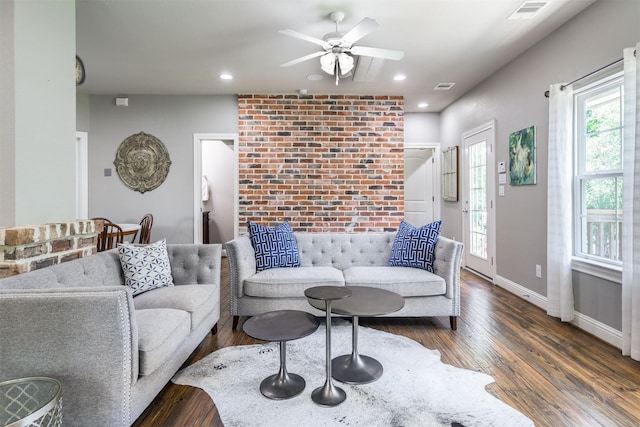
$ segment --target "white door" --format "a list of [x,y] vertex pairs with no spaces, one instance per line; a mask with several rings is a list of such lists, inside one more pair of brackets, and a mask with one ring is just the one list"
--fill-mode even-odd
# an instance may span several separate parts
[[495,143],[495,127],[493,121],[463,134],[464,161],[463,174],[464,179],[463,192],[463,218],[465,257],[465,267],[491,279],[495,278],[495,213],[494,209],[495,199],[495,181],[493,148]]
[[434,155],[435,150],[430,148],[405,149],[405,220],[411,224],[418,227],[422,225],[427,224],[435,220],[435,195],[434,188],[436,184],[434,177],[435,166]]

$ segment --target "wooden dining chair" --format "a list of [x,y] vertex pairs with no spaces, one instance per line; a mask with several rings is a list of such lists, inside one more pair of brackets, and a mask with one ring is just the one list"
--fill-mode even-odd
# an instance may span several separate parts
[[141,229],[133,236],[132,242],[135,242],[137,236],[138,238],[138,244],[150,244],[151,229],[153,224],[153,215],[149,213],[144,215],[140,223]]
[[110,222],[105,222],[103,230],[98,236],[97,247],[97,251],[100,252],[115,248],[116,248],[118,243],[123,243],[124,239],[123,232],[122,228],[118,225]]
[[114,222],[110,220],[110,219],[102,217],[92,217],[94,218],[90,218],[90,220],[95,221],[102,221],[104,223],[110,223]]

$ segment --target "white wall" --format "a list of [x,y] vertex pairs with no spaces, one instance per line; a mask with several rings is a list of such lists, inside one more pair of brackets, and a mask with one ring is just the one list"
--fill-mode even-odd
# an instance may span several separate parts
[[440,113],[405,113],[404,118],[404,124],[405,132],[404,137],[405,143],[440,143]]
[[[497,238],[497,273],[501,278],[529,289],[542,296],[546,296],[546,210],[548,115],[548,100],[543,95],[551,83],[568,82],[621,58],[623,48],[635,45],[640,39],[640,2],[636,0],[600,0],[468,93],[441,113],[441,136],[444,147],[460,145],[462,133],[492,119],[496,119],[496,162],[508,160],[508,134],[532,125],[536,126],[537,138],[537,185],[513,187],[507,186],[505,197],[499,197],[496,202]],[[619,287],[603,284],[614,296],[608,297],[588,294],[590,286],[579,290],[579,294],[588,315],[617,328],[620,322],[609,314],[620,310],[620,305],[612,307],[611,303],[620,304]],[[452,219],[443,224],[443,235],[461,235],[460,202],[443,204],[442,217]],[[543,266],[543,278],[535,278],[535,263]],[[597,306],[586,301],[595,301],[599,299],[608,303]]]
[[15,220],[15,108],[15,76],[14,49],[14,10],[12,1],[0,1],[0,227],[14,226]]
[[[115,96],[91,96],[89,108],[90,118],[89,141],[89,217],[106,217],[117,222],[138,222],[146,212],[153,214],[154,218],[151,240],[155,241],[165,237],[169,243],[191,243],[193,239],[193,133],[237,133],[238,110],[236,96],[168,96],[138,95],[129,97],[129,107],[115,107]],[[128,137],[139,132],[144,132],[155,136],[166,146],[172,163],[167,178],[158,188],[142,194],[126,187],[118,177],[113,163],[119,145]],[[112,176],[104,177],[104,169],[111,169]]]
[[50,1],[46,0],[19,1],[3,0],[0,13],[2,22],[2,72],[0,93],[2,97],[3,127],[1,137],[2,193],[2,205],[0,209],[0,225],[9,226],[35,224],[75,219],[75,92],[74,64],[75,48],[75,0]]

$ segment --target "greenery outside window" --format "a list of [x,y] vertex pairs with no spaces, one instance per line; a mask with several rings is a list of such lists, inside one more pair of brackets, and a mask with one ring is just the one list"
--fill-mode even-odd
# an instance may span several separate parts
[[574,106],[575,110],[574,191],[574,257],[590,263],[614,269],[620,270],[622,265],[621,253],[623,208],[623,81],[621,74],[617,74],[576,91]]

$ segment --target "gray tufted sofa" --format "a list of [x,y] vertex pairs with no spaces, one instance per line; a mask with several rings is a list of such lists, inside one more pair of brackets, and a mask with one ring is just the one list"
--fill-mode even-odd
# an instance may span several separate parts
[[136,420],[210,331],[214,332],[220,316],[220,277],[221,245],[168,244],[168,252],[175,286],[159,288],[132,297],[131,290],[123,285],[124,279],[116,249],[0,280],[0,381],[21,377],[42,376],[54,377],[62,383],[63,426],[129,426]]
[[387,316],[398,317],[449,316],[452,329],[457,327],[457,318],[460,314],[460,272],[463,244],[441,236],[437,242],[435,250],[434,274],[422,269],[403,267],[392,267],[387,264],[396,233],[313,233],[295,232],[302,266],[290,268],[277,268],[256,272],[255,254],[249,235],[245,234],[225,244],[230,268],[230,310],[233,317],[233,329],[237,327],[240,316],[251,316],[274,310],[286,309],[303,310],[319,316],[324,314],[310,306],[304,295],[304,290],[310,287],[322,285],[349,286],[368,286],[392,290],[405,298],[405,305],[403,309]]

